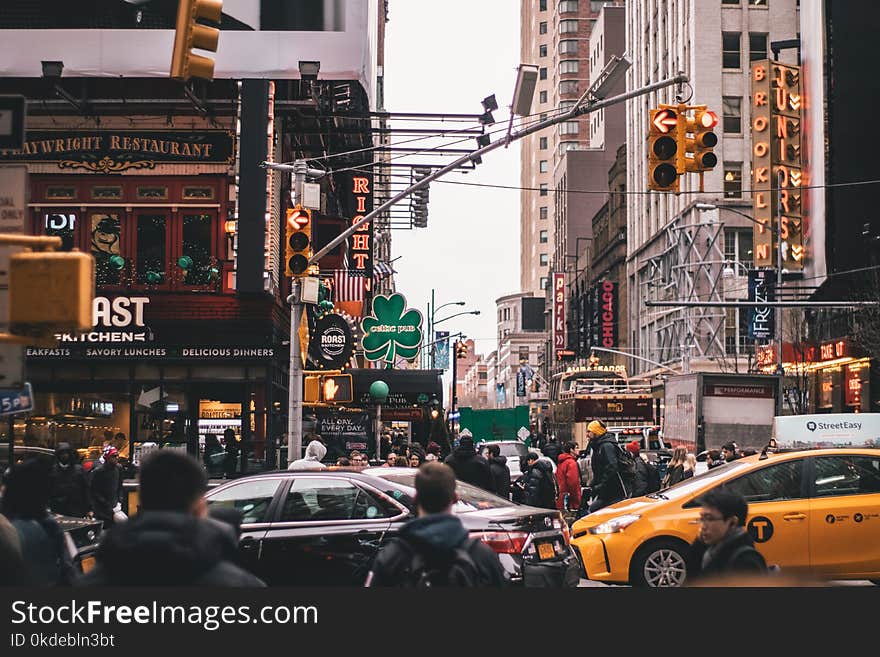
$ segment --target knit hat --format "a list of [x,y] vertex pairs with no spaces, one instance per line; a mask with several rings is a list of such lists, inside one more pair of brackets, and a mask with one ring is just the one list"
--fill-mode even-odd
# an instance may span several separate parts
[[598,420],[592,420],[587,426],[587,430],[596,436],[600,436],[604,435],[607,431],[604,424]]
[[119,455],[117,448],[111,445],[109,445],[104,448],[103,453],[103,457]]
[[638,440],[633,440],[625,445],[625,448],[634,455],[638,455],[640,451],[640,446]]

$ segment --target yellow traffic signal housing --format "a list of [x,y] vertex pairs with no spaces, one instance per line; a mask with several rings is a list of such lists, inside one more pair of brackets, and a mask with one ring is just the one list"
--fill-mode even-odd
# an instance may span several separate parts
[[466,342],[457,342],[455,346],[456,358],[466,358],[468,355],[469,348]]
[[214,75],[214,60],[208,57],[192,53],[193,48],[214,52],[217,52],[220,30],[197,22],[201,20],[209,21],[219,25],[222,14],[223,0],[179,0],[177,21],[170,74],[172,78],[184,80],[194,77],[212,80]]
[[695,110],[693,118],[688,118],[685,123],[684,148],[681,149],[682,165],[681,172],[701,173],[712,169],[717,165],[718,159],[713,150],[719,141],[714,129],[718,122],[718,116],[713,112],[709,111],[703,106],[698,106]]
[[312,211],[297,204],[295,208],[287,210],[285,249],[285,276],[294,277],[300,278],[306,276],[309,268],[309,261],[312,256]]
[[338,374],[336,375],[322,376],[320,388],[321,400],[326,403],[335,403],[352,402],[353,398],[352,374]]
[[306,376],[304,379],[304,387],[303,402],[308,404],[317,403],[320,397],[321,377],[319,376]]
[[41,337],[58,333],[88,331],[93,327],[92,311],[95,285],[95,262],[92,255],[77,251],[67,252],[37,251],[16,253],[10,257],[9,280],[9,331],[15,335]]
[[681,120],[676,108],[672,106],[661,105],[659,109],[651,109],[648,143],[648,189],[658,191],[679,191],[678,172],[676,164],[676,158],[680,148],[676,136]]

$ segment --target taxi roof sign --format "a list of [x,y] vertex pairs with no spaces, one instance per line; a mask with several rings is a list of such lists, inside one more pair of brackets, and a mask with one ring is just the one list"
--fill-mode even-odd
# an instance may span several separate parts
[[778,416],[774,418],[773,434],[778,449],[784,450],[793,449],[842,447],[880,447],[880,413],[841,413],[839,414],[827,414]]

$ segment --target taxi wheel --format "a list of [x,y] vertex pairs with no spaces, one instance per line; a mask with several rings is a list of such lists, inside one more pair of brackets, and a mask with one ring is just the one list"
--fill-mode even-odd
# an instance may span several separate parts
[[671,539],[660,539],[642,546],[634,556],[631,568],[630,581],[634,586],[647,587],[679,587],[683,585],[686,577],[686,563],[685,556],[688,546],[682,542]]

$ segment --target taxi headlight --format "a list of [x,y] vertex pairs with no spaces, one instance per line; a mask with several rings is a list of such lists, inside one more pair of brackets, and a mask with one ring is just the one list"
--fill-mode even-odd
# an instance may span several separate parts
[[620,532],[638,520],[641,516],[637,514],[626,514],[603,523],[594,527],[588,531],[592,534],[608,534]]

